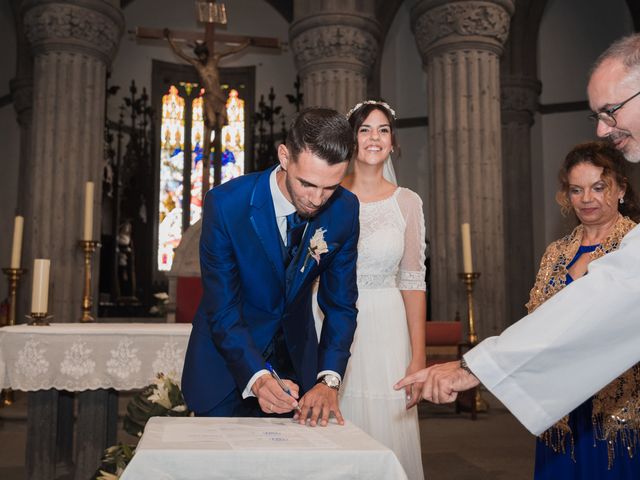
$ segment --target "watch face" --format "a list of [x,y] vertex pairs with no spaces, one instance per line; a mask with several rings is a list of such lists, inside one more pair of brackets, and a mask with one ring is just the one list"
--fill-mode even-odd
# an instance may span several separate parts
[[340,383],[339,379],[336,376],[332,375],[325,375],[323,378],[323,382],[328,386],[332,388],[336,388],[339,387]]

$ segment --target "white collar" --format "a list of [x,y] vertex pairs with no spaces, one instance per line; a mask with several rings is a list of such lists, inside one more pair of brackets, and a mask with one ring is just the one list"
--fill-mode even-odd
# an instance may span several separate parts
[[296,211],[295,206],[290,202],[289,202],[280,189],[277,183],[277,178],[276,176],[277,172],[281,170],[281,166],[278,166],[271,172],[269,181],[270,183],[270,189],[276,217],[284,217]]

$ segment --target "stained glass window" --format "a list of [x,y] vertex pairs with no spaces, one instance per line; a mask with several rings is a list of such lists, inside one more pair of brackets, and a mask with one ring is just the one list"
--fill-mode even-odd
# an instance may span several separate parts
[[169,90],[168,94],[164,95],[162,101],[162,116],[160,166],[158,253],[158,270],[170,270],[173,257],[173,250],[179,243],[182,233],[182,197],[184,146],[185,99],[179,96],[177,88],[172,85]]
[[[198,96],[189,102],[179,92],[175,86],[171,86],[168,93],[162,98],[162,137],[161,150],[158,249],[158,270],[167,271],[171,269],[173,258],[173,251],[178,245],[182,236],[182,227],[184,223],[184,215],[188,213],[188,225],[192,225],[201,218],[202,210],[203,142],[204,132],[203,109],[203,96],[204,90],[200,90]],[[244,101],[235,89],[230,89],[227,102],[228,125],[224,126],[221,133],[222,151],[222,162],[221,183],[244,174]],[[187,176],[184,171],[185,138],[185,109],[190,107],[191,111],[190,139],[191,155],[189,182],[190,202],[188,212],[183,212],[183,196],[184,180]],[[210,179],[209,185],[213,185],[214,178],[212,168],[209,173]],[[213,146],[214,132],[210,142]],[[191,89],[185,89],[189,96]]]

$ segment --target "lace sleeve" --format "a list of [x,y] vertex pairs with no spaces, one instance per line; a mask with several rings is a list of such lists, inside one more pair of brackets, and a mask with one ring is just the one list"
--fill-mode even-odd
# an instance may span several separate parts
[[425,224],[422,201],[418,195],[412,191],[403,188],[398,197],[398,204],[406,223],[404,242],[404,252],[399,267],[398,288],[401,290],[426,290],[425,273],[426,275],[425,257],[426,243]]

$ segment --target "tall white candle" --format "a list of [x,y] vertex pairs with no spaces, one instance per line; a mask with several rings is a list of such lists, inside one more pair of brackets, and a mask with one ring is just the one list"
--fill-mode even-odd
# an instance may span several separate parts
[[11,258],[10,268],[15,269],[20,268],[21,252],[22,247],[23,229],[24,218],[21,216],[16,216],[14,222],[13,240]]
[[85,189],[84,219],[84,223],[83,240],[90,241],[93,239],[93,211],[94,189],[94,182],[86,182]]
[[49,279],[50,263],[49,259],[34,259],[31,312],[34,313],[46,313],[48,310],[48,301]]
[[468,223],[463,223],[461,226],[462,237],[463,259],[464,273],[473,273],[472,251],[471,247],[470,224]]

